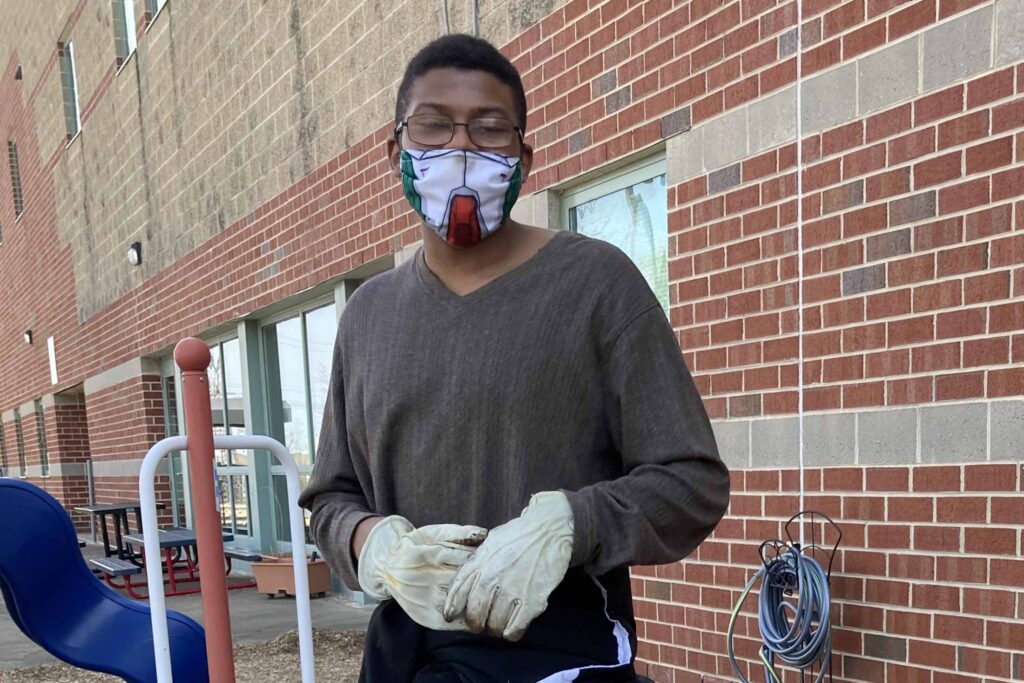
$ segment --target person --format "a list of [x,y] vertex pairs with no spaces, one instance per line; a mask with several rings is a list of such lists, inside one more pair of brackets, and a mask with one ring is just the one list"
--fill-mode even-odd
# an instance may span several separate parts
[[450,35],[431,42],[409,62],[397,95],[394,136],[386,149],[393,173],[421,220],[422,246],[412,259],[363,283],[347,302],[338,329],[331,379],[315,467],[299,502],[311,512],[311,532],[322,554],[347,585],[380,600],[368,627],[360,682],[367,683],[449,683],[567,681],[635,681],[636,640],[628,566],[679,561],[714,529],[728,505],[729,475],[718,454],[710,423],[661,304],[629,258],[607,242],[526,225],[510,219],[510,211],[531,170],[534,150],[525,142],[526,100],[519,73],[491,44],[472,36]]

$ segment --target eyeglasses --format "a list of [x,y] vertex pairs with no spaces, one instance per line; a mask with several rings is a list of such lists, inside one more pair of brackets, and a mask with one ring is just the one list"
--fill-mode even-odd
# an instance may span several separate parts
[[415,114],[400,123],[395,130],[396,139],[400,139],[403,129],[407,132],[410,140],[414,143],[427,146],[442,146],[447,144],[453,139],[456,126],[466,126],[470,140],[475,146],[486,148],[498,148],[510,146],[517,137],[522,141],[522,130],[506,119],[494,117],[478,118],[465,123],[457,123],[448,117],[430,114]]

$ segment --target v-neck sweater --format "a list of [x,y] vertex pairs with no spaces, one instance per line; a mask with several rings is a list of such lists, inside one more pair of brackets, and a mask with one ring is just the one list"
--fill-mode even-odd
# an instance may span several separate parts
[[571,233],[557,233],[539,252],[515,268],[466,295],[453,294],[426,266],[421,249],[411,260],[362,284],[347,303],[340,320],[316,464],[299,504],[312,511],[311,531],[320,551],[349,587],[358,590],[357,571],[349,546],[356,525],[370,515],[402,515],[417,526],[439,523],[470,524],[492,528],[518,516],[534,493],[561,489],[569,499],[574,519],[573,566],[595,576],[631,565],[666,563],[684,558],[712,531],[729,504],[729,474],[719,457],[710,423],[665,314],[646,281],[627,256],[610,244]]

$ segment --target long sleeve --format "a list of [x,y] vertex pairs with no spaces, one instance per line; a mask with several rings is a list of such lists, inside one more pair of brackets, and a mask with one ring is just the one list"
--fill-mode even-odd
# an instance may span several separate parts
[[324,558],[350,589],[359,590],[356,564],[350,549],[352,536],[358,523],[373,514],[357,474],[349,444],[346,416],[340,332],[336,343],[332,364],[331,378],[317,452],[317,458],[308,484],[300,496],[299,505],[311,511],[311,531],[317,546]]
[[573,566],[582,565],[588,573],[599,575],[621,566],[675,562],[690,554],[711,532],[729,505],[729,472],[720,458],[706,411],[681,354],[675,337],[659,305],[654,305],[637,315],[614,340],[604,372],[607,412],[611,436],[622,458],[624,476],[567,493],[575,519]]

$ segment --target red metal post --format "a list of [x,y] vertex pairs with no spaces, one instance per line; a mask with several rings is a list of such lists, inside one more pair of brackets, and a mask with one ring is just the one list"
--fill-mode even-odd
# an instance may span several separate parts
[[207,371],[211,358],[209,348],[200,339],[186,338],[177,344],[174,353],[175,360],[182,372],[183,403],[185,412],[189,469],[197,539],[199,565],[205,569],[200,575],[210,683],[234,683],[235,677],[226,577],[223,571],[224,553],[220,511],[216,507],[215,493],[213,437],[211,407]]

